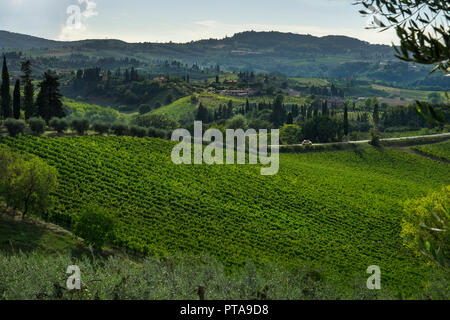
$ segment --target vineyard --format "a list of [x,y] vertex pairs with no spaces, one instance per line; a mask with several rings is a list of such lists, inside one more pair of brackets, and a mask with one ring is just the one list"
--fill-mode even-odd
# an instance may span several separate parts
[[385,287],[410,292],[418,289],[428,270],[425,263],[405,248],[399,235],[403,200],[425,196],[430,191],[450,183],[450,169],[449,165],[400,151],[371,149],[301,154],[280,154],[280,172],[274,176],[260,176],[260,165],[185,165],[177,166],[172,164],[170,156],[174,142],[148,138],[144,139],[128,137],[72,137],[56,138],[27,136],[16,138],[0,137],[0,145],[7,145],[13,149],[35,154],[59,170],[59,185],[55,194],[56,202],[49,218],[60,223],[70,223],[72,214],[87,202],[95,202],[114,211],[119,220],[117,245],[158,256],[180,252],[190,254],[209,253],[230,268],[243,265],[250,260],[258,264],[274,262],[288,267],[298,267],[308,263],[348,284],[356,276],[365,276],[368,265],[379,265],[382,271],[382,280]]
[[426,155],[431,156],[445,160],[450,161],[450,141],[446,141],[448,142],[439,143],[437,144],[427,145],[416,147],[413,149],[421,153]]

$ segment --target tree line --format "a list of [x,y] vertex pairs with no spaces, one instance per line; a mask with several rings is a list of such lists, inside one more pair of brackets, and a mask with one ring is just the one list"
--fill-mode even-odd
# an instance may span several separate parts
[[[7,64],[6,55],[3,56],[2,77],[2,81],[0,89],[0,101],[1,116],[4,120],[11,118],[18,120],[22,118],[28,120],[34,117],[39,117],[43,119],[48,123],[52,117],[64,117],[65,113],[63,109],[63,105],[61,100],[62,96],[59,91],[60,84],[58,78],[49,72],[45,72],[42,80],[39,85],[39,92],[35,100],[35,90],[32,77],[31,61],[28,60],[22,63],[21,68],[22,73],[21,79],[16,79],[12,95],[11,96],[10,77]],[[23,97],[22,94],[22,86],[23,88]]]

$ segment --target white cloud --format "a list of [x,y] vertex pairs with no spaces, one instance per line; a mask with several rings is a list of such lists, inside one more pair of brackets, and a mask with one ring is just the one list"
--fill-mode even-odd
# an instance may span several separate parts
[[95,10],[97,6],[95,2],[88,0],[77,0],[80,6],[72,5],[67,8],[67,12],[68,16],[66,23],[62,26],[58,39],[66,41],[79,40],[89,38],[88,27],[87,20],[92,17],[98,16],[98,12]]

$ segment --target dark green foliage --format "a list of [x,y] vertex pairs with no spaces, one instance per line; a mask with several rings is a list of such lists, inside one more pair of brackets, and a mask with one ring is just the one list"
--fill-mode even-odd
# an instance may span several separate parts
[[148,114],[144,115],[135,117],[132,121],[132,124],[144,127],[152,127],[162,129],[172,130],[176,129],[179,125],[177,122],[167,117],[166,115],[162,114]]
[[286,124],[291,125],[289,124],[293,124],[293,116],[291,112],[289,112],[287,116],[287,119]]
[[1,106],[1,115],[3,119],[6,119],[12,116],[11,103],[10,83],[9,74],[6,61],[6,57],[4,56],[3,56],[2,79],[2,83],[0,88]]
[[64,117],[65,115],[61,99],[62,97],[59,91],[59,83],[58,78],[51,75],[45,72],[44,76],[44,80],[40,84],[40,91],[37,98],[36,103],[38,108],[37,111],[38,115],[48,122],[52,117]]
[[108,133],[108,132],[110,128],[110,124],[100,121],[96,121],[93,123],[93,127],[94,131],[98,132],[99,134],[103,134]]
[[302,132],[299,126],[290,124],[287,124],[280,128],[280,137],[279,137],[282,144],[290,145],[294,144],[298,144],[301,143],[302,139]]
[[77,131],[79,133],[77,134],[83,135],[89,128],[89,121],[86,119],[74,119],[71,123],[71,128]]
[[63,133],[64,131],[68,129],[69,125],[68,121],[64,118],[61,118],[55,117],[51,119],[49,123],[50,127],[52,128],[59,133]]
[[370,144],[375,147],[380,147],[381,145],[381,140],[379,133],[376,129],[377,128],[372,128],[370,131],[371,139],[369,143]]
[[28,59],[28,61],[22,63],[21,69],[24,74],[22,78],[24,86],[24,93],[23,108],[25,115],[25,119],[29,119],[37,114],[37,111],[34,105],[34,86],[32,82],[31,75],[32,71],[31,70],[31,63]]
[[167,96],[165,100],[165,104],[167,105],[172,103],[174,99],[172,95],[171,94],[167,95]]
[[139,107],[139,113],[142,114],[140,115],[145,114],[151,111],[151,106],[147,104],[141,104]]
[[204,123],[210,122],[209,121],[209,117],[210,117],[208,109],[206,107],[205,108],[201,102],[197,110],[195,120],[201,121]]
[[344,134],[345,135],[347,136],[349,132],[349,128],[348,113],[348,109],[347,102],[344,107],[344,120],[343,124]]
[[16,80],[16,81],[13,94],[13,115],[15,119],[19,119],[20,117],[21,96],[20,89],[20,80]]
[[378,130],[379,126],[380,117],[379,116],[379,104],[377,100],[375,98],[373,105],[373,120],[375,129]]
[[45,121],[41,118],[32,118],[28,120],[30,127],[31,131],[36,135],[40,135],[45,132],[45,125],[46,125]]
[[79,214],[75,216],[74,229],[74,234],[84,239],[88,243],[100,249],[106,241],[110,241],[114,239],[115,218],[105,209],[94,205],[89,205],[84,207]]
[[336,119],[328,117],[324,117],[315,117],[305,122],[302,127],[302,131],[304,139],[310,140],[314,142],[321,142],[321,143],[342,141],[343,131],[343,124]]
[[147,135],[150,137],[166,139],[170,137],[170,131],[166,130],[149,127],[147,130]]
[[112,132],[116,135],[119,136],[126,135],[128,131],[128,127],[126,124],[122,123],[114,123],[111,127]]
[[129,131],[131,136],[138,137],[145,137],[147,134],[147,129],[143,127],[137,126],[131,126]]
[[273,108],[270,120],[276,126],[274,127],[279,127],[283,125],[285,123],[286,119],[286,112],[285,108],[283,104],[284,98],[282,95],[278,95],[275,99]]
[[24,121],[10,118],[8,118],[4,123],[4,124],[6,127],[10,136],[14,137],[18,135],[19,134],[23,134],[26,125]]

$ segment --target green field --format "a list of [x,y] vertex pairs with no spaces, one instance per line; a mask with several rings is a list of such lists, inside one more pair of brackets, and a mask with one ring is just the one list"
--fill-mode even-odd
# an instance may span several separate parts
[[[166,105],[152,111],[151,114],[163,114],[171,119],[179,121],[192,122],[195,117],[196,106],[191,101],[191,95],[177,100],[169,105]],[[243,97],[229,96],[218,94],[204,92],[198,95],[198,101],[210,110],[214,110],[218,109],[220,105],[227,105],[230,100],[232,101],[234,107],[243,107],[246,103],[247,97]],[[249,103],[253,104],[262,103],[272,103],[274,98],[266,96],[260,97],[248,97]],[[307,99],[298,97],[286,96],[284,102],[288,104],[295,104],[302,105]]]
[[65,98],[63,101],[64,106],[68,119],[84,118],[88,118],[92,122],[97,120],[101,121],[110,122],[121,121],[125,120],[126,116],[113,108],[90,104],[83,102],[78,101],[71,99]]
[[260,166],[218,165],[173,165],[170,156],[174,143],[158,139],[122,137],[76,137],[54,138],[29,136],[17,138],[1,137],[0,144],[39,156],[58,169],[60,174],[55,206],[49,217],[61,223],[71,221],[71,215],[86,203],[95,202],[113,210],[119,219],[117,245],[155,255],[164,256],[179,252],[190,254],[208,253],[217,258],[228,268],[241,266],[250,260],[258,264],[271,262],[290,267],[297,267],[307,264],[315,266],[328,275],[333,275],[341,285],[347,286],[355,276],[364,277],[368,265],[379,265],[382,271],[383,288],[412,294],[421,290],[422,282],[429,271],[424,262],[405,248],[399,235],[403,201],[424,196],[430,191],[450,183],[450,169],[448,165],[401,151],[366,149],[362,150],[280,155],[280,172],[274,176],[260,176]]
[[450,141],[446,141],[446,142],[429,145],[427,145],[416,147],[413,149],[423,154],[450,161]]
[[195,117],[195,110],[196,110],[195,106],[191,101],[191,96],[188,96],[177,100],[171,104],[164,106],[152,111],[151,114],[165,114],[168,118],[179,121],[180,120],[189,121],[193,121]]

